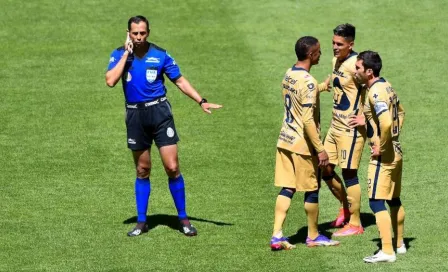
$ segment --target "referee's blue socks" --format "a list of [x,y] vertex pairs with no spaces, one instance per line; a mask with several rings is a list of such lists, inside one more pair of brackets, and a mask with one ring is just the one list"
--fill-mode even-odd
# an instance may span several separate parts
[[178,216],[180,220],[187,219],[186,208],[185,187],[185,185],[184,180],[182,175],[178,176],[180,177],[174,178],[169,177],[168,181],[169,183],[169,188],[174,201],[174,203],[178,213]]
[[137,222],[140,223],[146,222],[146,216],[148,205],[151,188],[149,178],[144,178],[142,179],[137,177],[135,183],[135,190],[136,202],[137,214],[138,214],[137,218]]

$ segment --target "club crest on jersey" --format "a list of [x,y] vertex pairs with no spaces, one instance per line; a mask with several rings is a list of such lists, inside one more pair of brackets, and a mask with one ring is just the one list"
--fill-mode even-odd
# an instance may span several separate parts
[[155,81],[157,77],[157,70],[151,69],[147,69],[146,72],[146,78],[149,83],[151,83]]
[[307,85],[308,89],[314,89],[314,84],[312,83],[310,83]]

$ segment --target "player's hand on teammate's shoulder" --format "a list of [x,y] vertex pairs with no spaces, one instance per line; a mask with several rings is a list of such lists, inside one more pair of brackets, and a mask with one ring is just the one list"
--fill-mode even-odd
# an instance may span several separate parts
[[127,31],[126,42],[125,40],[124,46],[125,50],[129,52],[131,55],[133,52],[133,45],[132,40],[131,40],[129,35],[129,31]]
[[325,150],[319,153],[318,154],[318,158],[319,162],[318,166],[321,167],[327,166],[329,163],[329,159],[328,155]]
[[371,152],[371,157],[374,158],[372,157],[377,157],[381,155],[380,149],[381,148],[377,145],[374,144],[370,146]]
[[349,121],[348,123],[351,128],[354,128],[360,126],[364,126],[366,125],[365,118],[364,114],[359,114],[361,115],[353,115],[349,116]]
[[212,103],[204,102],[205,103],[201,103],[201,107],[205,113],[211,114],[212,113],[210,109],[217,109],[222,108],[222,105]]

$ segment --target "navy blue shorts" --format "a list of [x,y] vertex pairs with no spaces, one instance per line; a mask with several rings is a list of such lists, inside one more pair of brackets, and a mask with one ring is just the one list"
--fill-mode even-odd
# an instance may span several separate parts
[[154,141],[158,148],[164,146],[176,144],[179,140],[175,126],[170,104],[166,98],[167,97],[162,97],[152,101],[133,104],[128,102],[126,105],[126,120],[127,134],[128,148],[134,151],[146,150],[149,149]]

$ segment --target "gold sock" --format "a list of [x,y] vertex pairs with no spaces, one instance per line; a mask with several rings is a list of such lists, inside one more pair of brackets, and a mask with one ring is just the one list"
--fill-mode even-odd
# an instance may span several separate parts
[[400,247],[402,245],[403,239],[404,226],[405,214],[404,208],[401,204],[400,206],[390,207],[391,217],[392,226],[396,241],[396,247]]
[[278,195],[277,197],[275,209],[275,216],[274,221],[273,236],[277,234],[280,231],[282,231],[282,227],[286,217],[286,215],[291,203],[291,198],[282,195]]
[[305,212],[307,216],[308,228],[308,237],[311,239],[315,239],[318,235],[318,222],[319,208],[319,204],[317,203],[313,203],[305,202],[304,204]]
[[361,192],[361,185],[357,184],[347,188],[347,198],[349,205],[350,215],[350,219],[349,223],[352,225],[357,226],[361,226],[360,213]]
[[383,211],[382,211],[375,213],[376,222],[380,235],[382,246],[382,250],[384,253],[392,255],[394,252],[392,244],[391,218],[387,210]]
[[331,180],[327,181],[326,182],[330,189],[330,190],[334,196],[338,199],[344,209],[348,209],[347,194],[347,193],[341,179],[340,178],[336,173]]

